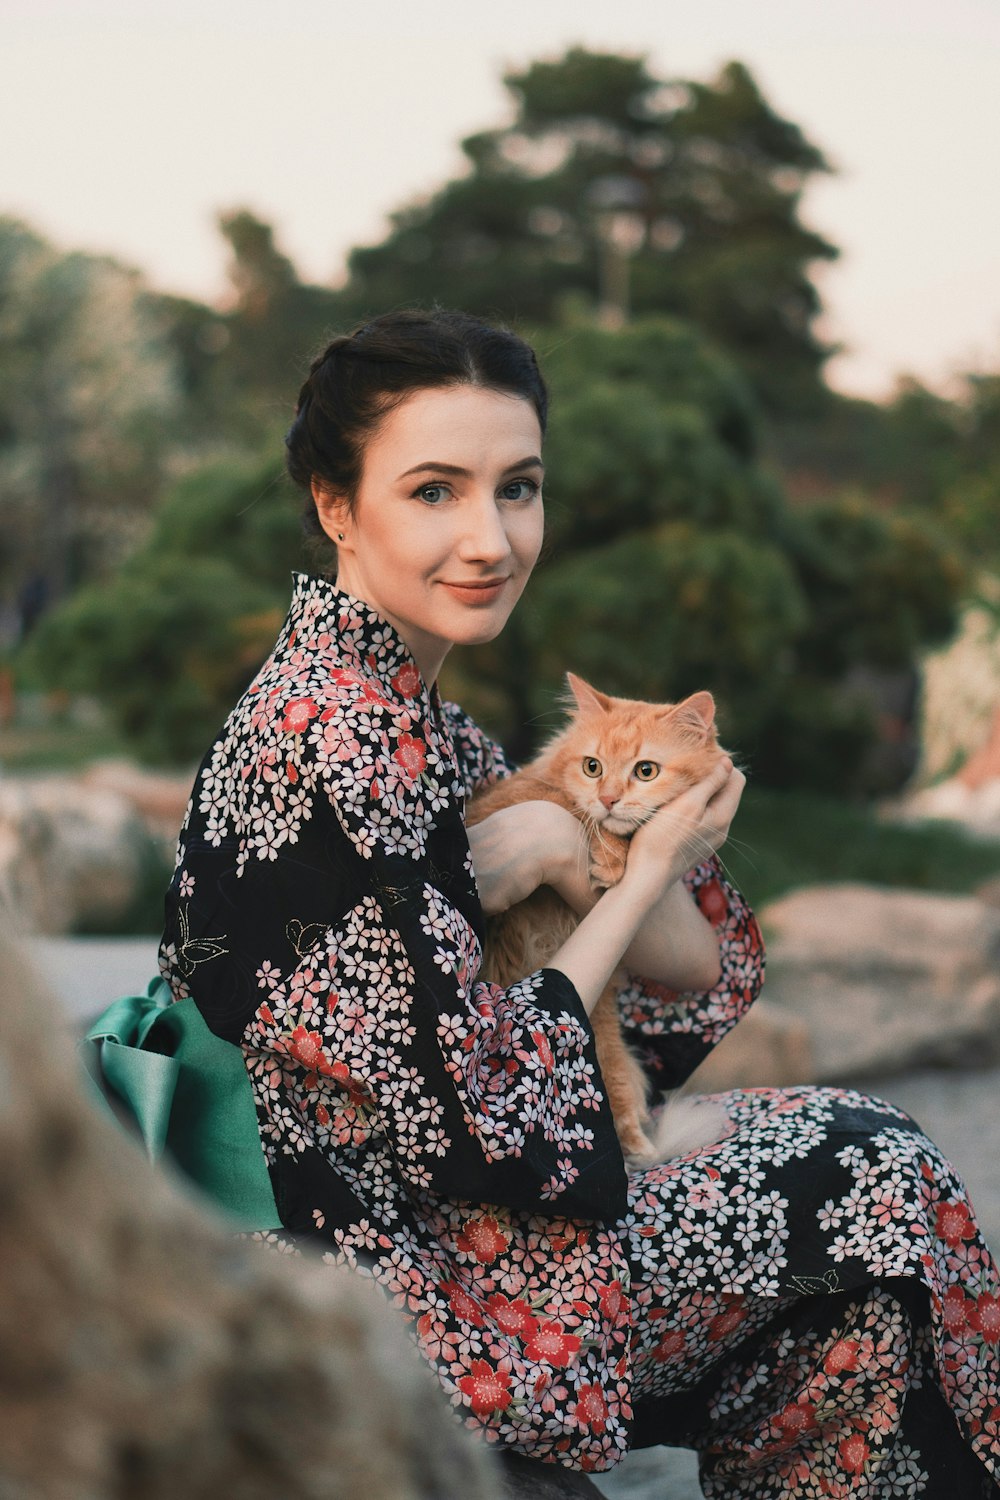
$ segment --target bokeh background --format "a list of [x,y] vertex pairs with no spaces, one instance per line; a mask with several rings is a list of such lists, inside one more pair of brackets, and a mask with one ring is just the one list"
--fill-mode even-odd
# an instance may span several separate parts
[[[535,343],[552,390],[546,553],[514,620],[494,645],[450,657],[443,685],[523,757],[558,720],[557,694],[567,666],[611,692],[661,701],[709,686],[750,785],[725,862],[762,914],[774,959],[758,1017],[738,1028],[715,1082],[863,1081],[913,1110],[968,1174],[987,1232],[1000,1239],[1000,352],[1000,14],[992,0],[760,0],[469,3],[224,0],[5,0],[0,72],[0,896],[35,934],[35,953],[77,1016],[149,977],[175,838],[197,762],[273,640],[304,553],[296,497],[282,475],[282,439],[308,359],[330,335],[389,307],[436,302],[508,321]],[[664,1469],[655,1453],[628,1460],[606,1493],[696,1495],[690,1470]]]
[[[954,773],[988,742],[999,693],[991,663],[1000,552],[1000,196],[997,189],[1000,17],[987,2],[810,5],[709,0],[696,8],[625,0],[614,7],[513,3],[501,12],[440,0],[413,9],[304,2],[288,15],[261,1],[132,6],[113,0],[8,3],[0,87],[0,588],[4,671],[0,760],[10,770],[120,755],[190,771],[273,638],[301,552],[296,501],[281,476],[281,439],[307,359],[328,334],[387,307],[437,301],[510,321],[536,343],[553,390],[547,553],[525,604],[499,643],[449,664],[447,686],[523,756],[554,720],[555,693],[567,664],[617,693],[661,699],[711,685],[727,737],[752,775],[744,831],[755,860],[739,872],[759,901],[800,880],[834,875],[968,889],[996,869],[995,852],[930,833],[870,832],[872,801]],[[959,689],[951,655],[928,695],[925,661],[969,625],[976,639]]]

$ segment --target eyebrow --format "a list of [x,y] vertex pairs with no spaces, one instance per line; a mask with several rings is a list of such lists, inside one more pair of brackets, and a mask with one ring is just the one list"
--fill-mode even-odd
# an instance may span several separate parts
[[[427,472],[437,472],[449,474],[464,478],[472,477],[471,472],[459,466],[441,462],[428,461],[417,465],[397,477],[402,479],[418,473]],[[501,476],[529,467],[533,467],[544,470],[544,466],[541,459],[536,456],[529,456],[505,467],[501,472]]]

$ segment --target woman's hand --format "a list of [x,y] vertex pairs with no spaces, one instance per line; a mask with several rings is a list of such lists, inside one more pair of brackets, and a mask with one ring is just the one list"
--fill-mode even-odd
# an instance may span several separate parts
[[582,869],[587,870],[582,826],[568,811],[553,802],[530,800],[495,812],[467,829],[474,869],[484,911],[488,915],[495,915],[524,899],[541,885],[553,883],[557,873],[582,861]]
[[745,777],[726,756],[711,774],[663,807],[632,836],[623,883],[642,905],[651,906],[691,867],[719,849],[726,840],[745,785]]

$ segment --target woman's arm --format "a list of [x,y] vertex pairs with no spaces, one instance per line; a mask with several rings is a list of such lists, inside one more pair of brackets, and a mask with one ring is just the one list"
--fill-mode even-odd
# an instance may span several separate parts
[[[717,983],[720,972],[719,940],[714,928],[699,909],[681,878],[666,889],[644,917],[624,953],[622,961],[627,968],[676,991],[707,991]],[[549,882],[578,915],[583,917],[595,907],[599,898],[591,885],[580,860],[572,857],[562,871],[550,876]]]
[[[584,920],[578,930],[581,968],[596,963],[594,974],[608,969],[594,996],[594,1001],[618,962],[674,990],[703,992],[712,988],[720,976],[719,940],[710,922],[702,914],[681,878],[690,866],[723,843],[746,781],[743,774],[724,763],[717,773],[666,807],[634,838],[624,881],[599,900],[587,877],[587,847],[581,824],[566,810],[551,803],[531,802],[501,810],[468,831],[484,909],[489,913],[503,911],[542,884],[551,885]],[[640,862],[653,863],[637,885]],[[605,953],[616,955],[606,964]],[[552,966],[564,967],[556,957]]]

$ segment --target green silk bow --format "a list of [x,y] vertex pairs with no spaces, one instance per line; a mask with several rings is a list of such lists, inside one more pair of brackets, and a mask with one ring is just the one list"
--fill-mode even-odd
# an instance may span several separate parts
[[175,1003],[164,979],[151,980],[145,995],[121,997],[113,1002],[87,1030],[82,1046],[88,1073],[113,1113],[137,1130],[152,1161],[167,1156],[219,1206],[247,1230],[281,1227],[261,1146],[252,1091],[240,1048],[213,1035],[190,998]]

